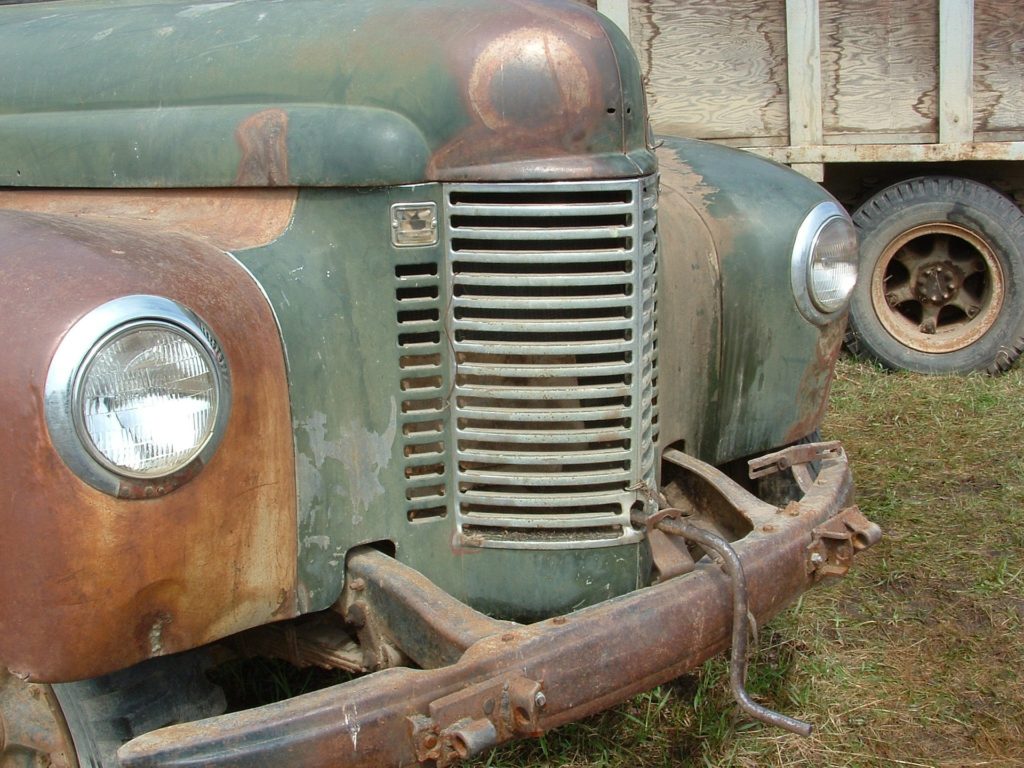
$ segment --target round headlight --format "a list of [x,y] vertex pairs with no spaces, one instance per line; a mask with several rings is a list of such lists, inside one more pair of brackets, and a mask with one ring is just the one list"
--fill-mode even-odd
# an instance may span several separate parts
[[828,201],[817,205],[805,219],[798,232],[794,248],[791,271],[794,295],[801,311],[810,321],[821,324],[830,321],[837,313],[846,308],[856,283],[858,263],[858,248],[855,228],[847,213],[836,202]]
[[155,478],[172,474],[187,465],[196,457],[212,436],[219,403],[218,383],[213,358],[197,339],[176,326],[164,323],[143,322],[118,329],[98,344],[81,371],[75,394],[74,413],[87,449],[98,461],[114,471],[135,478]]
[[808,280],[811,299],[820,310],[827,313],[836,312],[845,306],[855,286],[857,277],[857,237],[853,224],[846,216],[830,218],[819,230],[811,250],[810,265]]
[[195,473],[182,471],[203,465],[217,446],[226,424],[231,388],[225,358],[212,332],[195,314],[175,302],[155,296],[129,296],[104,304],[83,317],[65,336],[52,360],[47,379],[47,419],[51,437],[63,459],[83,480],[102,490],[119,495],[157,495],[168,492]]

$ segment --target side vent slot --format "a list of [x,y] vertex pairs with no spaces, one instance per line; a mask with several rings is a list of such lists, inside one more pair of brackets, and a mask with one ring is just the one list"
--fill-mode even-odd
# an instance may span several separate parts
[[402,400],[400,421],[402,433],[407,519],[413,523],[446,517],[448,508],[447,477],[448,456],[446,447],[444,406],[448,384],[444,363],[443,328],[442,315],[444,308],[440,293],[440,272],[437,263],[401,264],[395,267],[395,304]]

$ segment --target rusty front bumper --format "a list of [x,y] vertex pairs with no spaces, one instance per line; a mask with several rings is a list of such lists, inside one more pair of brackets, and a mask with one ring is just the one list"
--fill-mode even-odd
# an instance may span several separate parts
[[[431,761],[443,766],[511,738],[535,735],[603,709],[696,667],[729,645],[732,601],[731,581],[711,558],[702,558],[692,572],[580,611],[527,626],[493,621],[454,601],[416,572],[374,551],[365,551],[349,558],[349,578],[369,605],[380,605],[396,634],[406,639],[404,651],[426,669],[392,668],[344,684],[255,709],[155,731],[127,743],[118,754],[124,766],[399,766]],[[760,501],[707,465],[686,457],[678,459],[751,521],[755,530],[733,544],[747,577],[750,611],[762,623],[820,578],[845,573],[855,552],[877,540],[879,530],[848,505],[853,487],[844,455],[823,461],[820,473],[801,500],[779,509]],[[410,638],[422,637],[418,649]]]

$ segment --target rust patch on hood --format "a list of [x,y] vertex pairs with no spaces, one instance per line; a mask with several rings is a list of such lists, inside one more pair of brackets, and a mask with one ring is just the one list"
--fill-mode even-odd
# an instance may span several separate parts
[[130,189],[120,190],[84,189],[0,189],[0,208],[90,218],[117,224],[135,225],[146,224],[164,231],[193,235],[223,250],[236,251],[266,245],[278,239],[291,224],[298,195],[297,188],[283,189]]
[[625,104],[615,52],[601,25],[586,9],[565,5],[550,7],[528,0],[509,3],[505,13],[486,16],[470,41],[453,49],[452,73],[459,79],[470,124],[434,154],[427,169],[429,178],[441,178],[478,165],[517,162],[524,153],[559,164],[559,159],[572,158],[577,161],[600,145],[622,151],[624,110],[642,110],[643,104]]
[[[511,129],[534,126],[542,129],[565,113],[578,117],[592,99],[591,78],[577,51],[561,36],[549,29],[525,27],[501,36],[489,44],[477,60],[470,74],[468,99],[475,113],[488,129],[495,130]],[[506,71],[531,71],[539,75],[537,89],[504,89]]]
[[239,186],[288,186],[289,180],[287,140],[288,117],[286,112],[280,109],[268,109],[253,114],[241,123],[236,131],[235,136],[242,153],[235,184]]

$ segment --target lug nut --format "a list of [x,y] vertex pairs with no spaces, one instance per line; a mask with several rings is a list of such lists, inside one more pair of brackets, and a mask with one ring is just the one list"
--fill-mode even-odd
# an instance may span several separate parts
[[538,691],[534,698],[534,702],[538,709],[543,709],[546,705],[546,696],[542,691]]
[[934,334],[936,330],[935,324],[933,320],[926,320],[920,327],[920,331],[925,334]]

